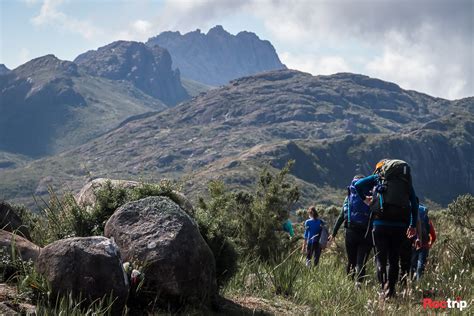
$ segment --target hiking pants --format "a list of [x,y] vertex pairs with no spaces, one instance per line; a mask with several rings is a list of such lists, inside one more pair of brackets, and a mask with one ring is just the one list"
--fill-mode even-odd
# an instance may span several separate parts
[[421,248],[417,250],[413,250],[411,265],[413,275],[416,271],[416,280],[420,280],[421,276],[423,275],[427,260],[428,255],[429,253],[429,249],[427,248]]
[[306,265],[309,266],[311,265],[311,260],[314,256],[314,266],[316,266],[318,265],[321,253],[321,247],[319,243],[315,241],[307,245],[307,252],[306,261]]
[[346,229],[345,243],[348,261],[347,269],[347,274],[349,274],[353,277],[355,274],[357,282],[361,282],[366,275],[366,271],[365,266],[371,250],[372,246],[372,239],[370,235],[366,238],[365,237],[366,229],[346,228]]
[[394,293],[399,271],[399,266],[400,248],[402,243],[406,237],[406,228],[402,227],[382,226],[374,226],[372,233],[376,252],[377,278],[383,289],[388,289],[393,293]]
[[412,262],[412,240],[405,237],[402,243],[401,242],[400,253],[400,276],[402,284],[405,285],[408,278],[409,278],[411,270]]

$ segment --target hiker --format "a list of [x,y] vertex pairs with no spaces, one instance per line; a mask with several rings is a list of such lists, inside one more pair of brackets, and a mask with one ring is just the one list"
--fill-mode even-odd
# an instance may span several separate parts
[[412,246],[413,238],[408,238],[406,235],[402,242],[400,248],[400,281],[402,286],[406,286],[407,285],[407,281],[411,274],[412,254]]
[[[362,175],[356,175],[347,189],[347,195],[344,201],[343,207],[334,227],[332,233],[329,237],[329,241],[334,240],[340,227],[344,222],[345,232],[345,244],[348,262],[346,271],[352,278],[356,277],[356,287],[358,288],[366,275],[365,270],[365,266],[373,244],[371,235],[366,233],[369,228],[370,223],[369,219],[370,215],[370,207],[366,205],[357,192],[354,186],[356,182],[365,177]],[[369,190],[363,194],[369,196]]]
[[[414,249],[414,244],[416,235],[411,238],[406,237],[401,244],[400,251],[400,279],[402,287],[407,285],[407,280],[413,276],[413,273],[411,268],[412,264],[412,257]],[[417,235],[420,230],[420,208],[419,206],[417,225],[416,227]],[[417,196],[416,200],[419,205],[419,200]],[[407,227],[408,229],[408,224]]]
[[[409,165],[405,161],[383,159],[377,163],[375,170],[372,175],[359,180],[354,185],[360,197],[370,206],[373,223],[372,236],[376,251],[377,278],[381,286],[381,293],[384,298],[389,298],[395,296],[395,287],[398,277],[400,248],[405,237],[412,238],[415,234],[418,215],[418,205],[413,187]],[[368,190],[372,190],[372,196],[365,195]]]
[[[316,208],[312,205],[308,210],[309,219],[305,221],[304,226],[305,226],[304,241],[302,249],[303,254],[306,254],[306,266],[310,267],[312,258],[314,258],[314,266],[318,265],[322,249],[320,241],[321,234],[323,230],[324,222],[318,218],[318,214]],[[327,241],[327,235],[326,238]]]
[[285,232],[289,234],[290,240],[293,236],[294,238],[294,232],[292,223],[290,219],[287,219],[283,224],[283,229]]
[[429,250],[436,240],[436,233],[432,222],[428,216],[428,208],[420,204],[418,211],[419,212],[420,230],[419,229],[420,234],[417,234],[414,244],[414,248],[412,252],[411,269],[412,273],[416,278],[416,280],[420,280],[422,275],[423,275],[429,252]]

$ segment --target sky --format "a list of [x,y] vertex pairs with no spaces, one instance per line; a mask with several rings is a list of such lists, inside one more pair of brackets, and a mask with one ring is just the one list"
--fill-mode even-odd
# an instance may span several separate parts
[[103,46],[115,40],[128,40],[145,41],[150,37],[169,30],[184,33],[198,29],[206,33],[214,25],[221,25],[233,35],[244,30],[256,33],[262,39],[269,40],[274,46],[281,60],[289,68],[308,72],[314,75],[348,72],[358,73],[397,83],[403,88],[413,90],[448,99],[457,99],[474,95],[474,0],[193,0],[17,0],[0,0],[0,62],[11,69],[36,57],[52,54],[63,60],[72,60],[80,53]]

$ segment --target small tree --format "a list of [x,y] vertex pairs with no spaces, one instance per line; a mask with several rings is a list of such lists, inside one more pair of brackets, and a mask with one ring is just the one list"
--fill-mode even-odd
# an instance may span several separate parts
[[472,218],[474,214],[474,197],[470,194],[466,194],[458,197],[455,201],[448,205],[448,215],[451,219],[456,225],[456,227],[462,229],[466,229],[472,233],[473,229],[472,222]]
[[201,232],[205,231],[208,239],[216,238],[221,233],[235,244],[240,253],[249,255],[264,260],[272,259],[285,250],[288,245],[288,239],[283,231],[283,223],[289,216],[289,211],[299,198],[299,191],[297,187],[289,183],[286,178],[293,163],[291,160],[282,170],[275,174],[267,168],[262,171],[253,192],[228,192],[222,182],[214,181],[209,184],[210,200],[206,203],[201,197],[197,214],[198,221],[200,224]]
[[282,226],[284,222],[289,216],[289,211],[298,200],[300,195],[297,187],[287,182],[286,178],[294,162],[291,161],[279,172],[275,175],[266,168],[261,174],[253,198],[245,197],[243,201],[245,212],[238,213],[239,219],[239,243],[243,250],[256,256],[264,260],[272,259],[283,251],[288,246],[287,239],[282,237],[286,234],[282,230]]

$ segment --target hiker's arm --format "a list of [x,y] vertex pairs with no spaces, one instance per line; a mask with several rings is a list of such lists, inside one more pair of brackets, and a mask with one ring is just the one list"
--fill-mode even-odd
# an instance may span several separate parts
[[419,204],[417,200],[415,191],[414,190],[413,185],[410,190],[410,194],[409,199],[410,197],[411,212],[410,227],[416,227],[416,225],[418,221],[418,212]]
[[431,220],[429,222],[430,232],[429,230],[430,240],[430,245],[433,245],[436,240],[437,237],[436,234],[434,227]]
[[332,237],[331,239],[335,237],[340,227],[344,221],[344,215],[345,211],[347,208],[347,197],[344,203],[344,204],[344,205],[337,220],[335,224],[331,235]]
[[362,200],[366,200],[365,192],[368,192],[375,185],[377,177],[377,175],[373,175],[366,177],[359,180],[354,184],[355,190],[356,188],[357,192]]
[[305,223],[305,230],[303,244],[302,249],[302,253],[305,253],[306,251],[307,241],[309,237],[309,226],[306,226],[306,221]]

